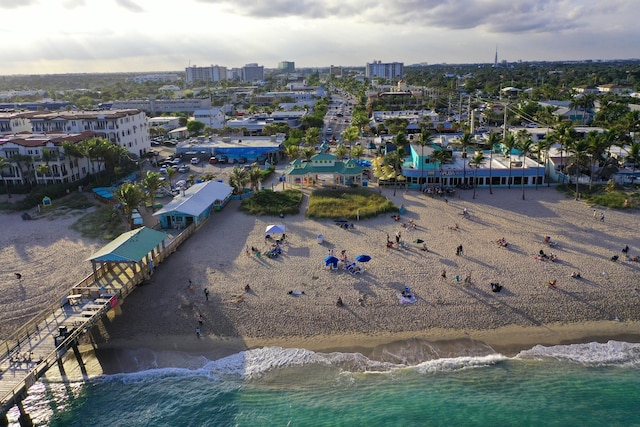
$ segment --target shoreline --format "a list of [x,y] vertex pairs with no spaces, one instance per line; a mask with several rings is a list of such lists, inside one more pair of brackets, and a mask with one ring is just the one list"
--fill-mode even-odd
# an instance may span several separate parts
[[[121,362],[119,355],[127,351],[178,352],[194,356],[203,356],[210,360],[215,360],[243,351],[267,347],[299,348],[324,353],[338,352],[349,353],[359,353],[376,360],[376,348],[401,348],[414,341],[422,341],[436,347],[451,350],[444,357],[471,356],[474,350],[489,354],[489,350],[507,357],[514,357],[521,351],[530,349],[537,345],[550,346],[615,341],[640,343],[640,322],[595,321],[571,324],[558,324],[539,326],[508,326],[490,330],[450,329],[437,329],[421,332],[380,333],[372,334],[330,334],[308,337],[298,336],[262,338],[225,337],[203,336],[199,339],[194,336],[161,335],[132,337],[112,340],[99,344],[96,351],[105,369],[104,373],[111,374],[129,370],[124,366],[118,366],[114,358]],[[80,348],[84,353],[92,353],[93,347],[85,345]]]

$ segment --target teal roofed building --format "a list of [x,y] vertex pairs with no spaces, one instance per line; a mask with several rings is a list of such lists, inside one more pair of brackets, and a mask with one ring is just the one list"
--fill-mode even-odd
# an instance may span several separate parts
[[286,181],[289,185],[304,186],[311,186],[315,185],[328,186],[335,186],[339,185],[350,186],[356,186],[363,185],[363,176],[365,168],[359,165],[356,159],[340,160],[335,155],[328,153],[320,153],[313,156],[310,161],[306,161],[298,159],[294,160],[284,171]]

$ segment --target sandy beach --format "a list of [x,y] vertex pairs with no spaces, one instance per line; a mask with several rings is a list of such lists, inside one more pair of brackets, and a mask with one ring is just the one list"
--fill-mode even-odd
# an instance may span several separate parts
[[[373,348],[384,344],[415,339],[444,342],[454,340],[478,340],[498,351],[513,353],[536,344],[553,344],[613,339],[640,342],[640,299],[638,280],[639,263],[626,260],[620,249],[629,244],[631,257],[640,253],[636,211],[605,211],[605,222],[593,217],[593,207],[566,197],[552,188],[528,189],[523,202],[520,189],[480,189],[475,200],[470,190],[460,192],[447,201],[413,192],[383,190],[383,194],[408,210],[397,223],[388,215],[354,222],[354,229],[343,230],[332,221],[307,221],[303,214],[283,218],[251,217],[238,211],[237,200],[215,215],[155,271],[150,284],[140,287],[126,299],[108,323],[101,349],[140,348],[181,351],[218,356],[242,349],[273,345],[321,350]],[[55,219],[53,228],[44,220],[23,223],[17,215],[3,215],[1,221],[11,223],[10,234],[2,232],[3,335],[11,322],[24,321],[53,290],[71,286],[90,271],[90,263],[83,261],[102,243],[85,241],[66,228],[72,219]],[[244,253],[247,245],[263,250],[273,243],[263,238],[266,225],[281,222],[287,228],[281,256],[271,259]],[[323,260],[331,250],[338,257],[343,249],[350,260],[363,253],[372,257],[361,274],[352,275],[343,269],[326,270]],[[397,294],[409,285],[418,299],[414,304],[400,304]],[[386,248],[387,233],[393,241],[398,231],[408,248]],[[535,260],[541,250],[558,255],[556,262]],[[202,338],[196,338],[197,316],[203,315]],[[491,291],[490,282],[500,283],[504,288],[497,293]],[[462,279],[471,274],[472,285],[456,281],[456,275]],[[558,244],[553,248],[543,243],[545,235]],[[421,251],[417,239],[425,240],[429,252]],[[503,236],[509,244],[504,248],[495,242]],[[24,274],[20,284],[13,275],[19,269]],[[416,224],[415,229],[400,227],[411,220]],[[573,271],[580,271],[581,279],[569,277]],[[456,255],[457,246],[463,245],[464,255]],[[461,214],[465,207],[471,215],[467,220]],[[298,296],[289,295],[290,290],[305,292]],[[195,290],[188,290],[189,279],[195,284]],[[555,278],[556,288],[545,286]],[[318,243],[317,235],[324,235],[323,244]],[[617,262],[610,261],[613,254],[620,257]],[[339,296],[345,305],[335,305]]]

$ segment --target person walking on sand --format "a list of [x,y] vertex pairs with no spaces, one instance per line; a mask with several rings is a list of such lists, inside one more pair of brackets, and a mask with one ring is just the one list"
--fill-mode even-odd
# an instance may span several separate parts
[[209,292],[208,288],[205,287],[204,290],[204,292],[206,300],[207,302],[209,299]]
[[605,213],[603,212],[601,212],[600,217],[600,221],[603,222],[605,221]]
[[595,208],[593,211],[593,216],[594,220],[597,219],[597,212]]
[[199,327],[200,326],[202,326],[204,318],[203,317],[201,313],[198,318]]
[[447,274],[446,269],[443,269],[441,273],[441,276],[442,280],[446,280]]
[[201,331],[200,327],[196,327],[195,331],[196,333],[197,338],[200,338],[201,332]]

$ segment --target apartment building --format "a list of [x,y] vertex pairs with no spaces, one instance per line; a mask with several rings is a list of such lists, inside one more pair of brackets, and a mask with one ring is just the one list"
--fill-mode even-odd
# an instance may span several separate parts
[[264,66],[260,66],[256,63],[251,63],[245,65],[242,69],[242,80],[246,82],[260,81],[264,80]]
[[[96,173],[104,170],[104,163],[96,161],[90,162],[88,158],[70,156],[65,153],[63,147],[63,142],[69,142],[76,144],[98,136],[94,131],[85,131],[77,133],[27,134],[9,135],[0,138],[0,156],[7,158],[11,166],[0,171],[2,178],[10,185],[24,185],[30,183],[47,185],[54,183],[66,183],[79,181],[91,173]],[[19,155],[31,157],[30,162],[13,160]],[[43,173],[39,167],[45,163],[48,167],[49,173]]]
[[150,141],[146,114],[140,110],[109,110],[107,111],[71,111],[34,113],[30,118],[33,133],[79,133],[87,131],[93,131],[97,137],[101,137],[127,149],[131,153],[142,157],[150,148]]
[[112,110],[134,109],[141,110],[151,115],[163,113],[183,112],[191,114],[196,110],[203,109],[207,109],[211,107],[211,98],[192,98],[170,99],[158,99],[152,98],[150,99],[138,99],[117,101],[113,101],[109,108]]
[[377,77],[387,79],[387,80],[402,79],[404,72],[404,64],[397,62],[387,63],[383,63],[380,61],[374,61],[374,62],[366,64],[365,71],[365,77],[371,80]]
[[199,67],[195,66],[185,68],[186,76],[186,81],[189,85],[197,81],[212,82],[216,82],[227,79],[227,68],[223,66],[216,65],[212,65],[204,67]]
[[34,114],[31,112],[5,111],[0,111],[0,135],[16,134],[21,133],[32,133],[31,123],[29,117]]

